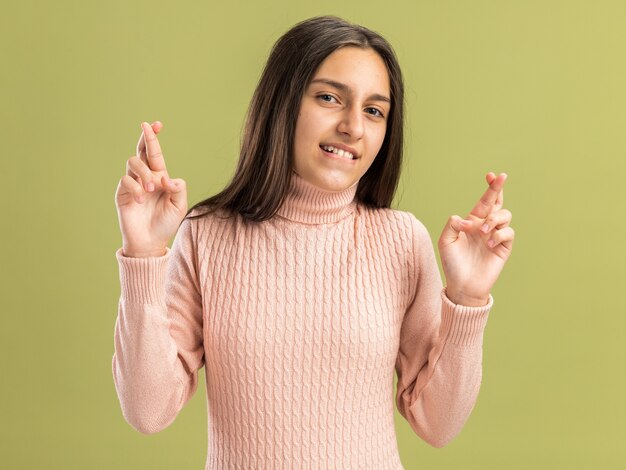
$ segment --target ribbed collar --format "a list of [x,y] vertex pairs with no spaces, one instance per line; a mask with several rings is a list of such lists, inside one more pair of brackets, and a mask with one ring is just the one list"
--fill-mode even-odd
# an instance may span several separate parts
[[356,204],[355,196],[358,184],[358,180],[354,185],[344,190],[336,191],[324,190],[306,181],[292,170],[290,190],[283,203],[277,212],[278,215],[292,221],[310,224],[320,224],[337,222],[350,214],[355,210]]

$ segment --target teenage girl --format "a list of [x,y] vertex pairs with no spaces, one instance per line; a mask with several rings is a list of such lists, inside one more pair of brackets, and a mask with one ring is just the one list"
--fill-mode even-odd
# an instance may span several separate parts
[[398,376],[395,403],[416,434],[434,447],[444,446],[459,433],[475,405],[481,381],[483,333],[493,301],[490,292],[511,252],[514,237],[510,212],[502,207],[506,174],[486,174],[487,188],[466,217],[450,216],[439,238],[438,248],[446,281],[442,282],[429,232],[413,214],[389,208],[399,179],[402,160],[404,88],[400,68],[390,44],[376,32],[333,16],[311,18],[294,26],[274,45],[249,107],[238,164],[231,182],[218,194],[188,209],[185,180],[170,177],[157,136],[164,126],[159,122],[143,123],[136,154],[129,159],[115,196],[123,244],[116,254],[120,271],[121,293],[114,337],[113,377],[125,420],[142,433],[156,433],[170,425],[197,389],[199,369],[205,368],[208,427],[207,469],[290,468],[401,469],[394,428],[393,400],[394,370]]

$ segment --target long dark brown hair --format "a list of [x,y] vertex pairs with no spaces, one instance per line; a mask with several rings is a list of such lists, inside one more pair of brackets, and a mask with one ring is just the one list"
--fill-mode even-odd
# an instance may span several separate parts
[[[235,174],[227,187],[217,194],[196,204],[187,211],[186,218],[191,219],[199,218],[221,209],[229,216],[235,213],[241,214],[245,220],[258,222],[271,218],[280,207],[289,191],[293,164],[294,135],[302,97],[315,72],[327,56],[339,48],[349,46],[372,49],[380,55],[386,65],[390,80],[391,108],[383,144],[369,169],[359,180],[355,196],[358,202],[373,207],[390,207],[399,180],[403,154],[403,115],[404,87],[400,67],[391,45],[378,33],[335,16],[320,16],[303,21],[295,25],[274,44],[248,109],[242,137],[240,155]],[[189,217],[193,209],[204,209],[203,213]]]

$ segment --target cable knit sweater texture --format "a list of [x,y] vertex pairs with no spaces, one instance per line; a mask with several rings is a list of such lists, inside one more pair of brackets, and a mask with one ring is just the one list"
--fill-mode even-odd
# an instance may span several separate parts
[[364,207],[354,199],[357,184],[341,192],[322,191],[293,173],[291,191],[275,217],[261,223],[245,223],[239,215],[224,220],[215,215],[182,222],[171,247],[163,257],[130,258],[117,251],[121,290],[114,334],[113,379],[125,420],[141,433],[156,433],[169,426],[197,389],[199,370],[204,366],[208,420],[208,444],[206,469],[402,469],[394,425],[394,369],[398,376],[395,404],[417,435],[433,446],[442,447],[459,433],[475,405],[481,382],[483,335],[493,298],[483,308],[454,305],[445,295],[430,236],[424,226],[409,212]]

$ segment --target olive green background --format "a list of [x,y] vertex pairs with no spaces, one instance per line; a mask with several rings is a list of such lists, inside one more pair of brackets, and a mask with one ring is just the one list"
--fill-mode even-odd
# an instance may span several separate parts
[[435,242],[449,214],[465,215],[484,190],[486,171],[508,172],[504,205],[512,211],[516,238],[513,253],[493,292],[495,302],[485,333],[482,388],[474,411],[460,434],[442,450],[427,446],[395,412],[401,457],[406,469],[477,469],[620,468],[626,462],[625,383],[624,233],[626,114],[626,3],[619,1],[357,1],[275,2],[143,1],[28,1],[4,3],[0,13],[1,85],[0,123],[2,163],[2,287],[0,438],[0,467],[10,469],[204,469],[207,436],[204,377],[195,396],[169,428],[150,437],[136,432],[122,417],[112,378],[113,333],[119,296],[118,268],[114,253],[122,245],[113,195],[139,137],[141,121],[161,120],[165,125],[160,137],[171,176],[187,180],[190,205],[222,189],[234,171],[244,114],[273,42],[297,21],[321,14],[334,14],[381,32],[395,47],[405,76],[407,109],[406,136],[407,163],[394,207],[412,212],[427,225]]

